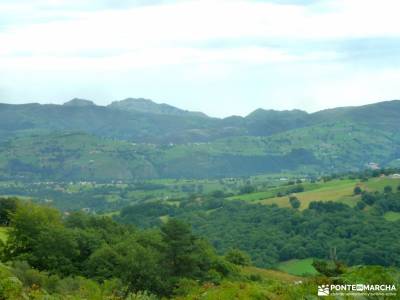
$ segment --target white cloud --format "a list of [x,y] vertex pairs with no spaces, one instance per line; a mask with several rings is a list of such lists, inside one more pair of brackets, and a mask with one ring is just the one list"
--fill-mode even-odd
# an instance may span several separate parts
[[256,38],[269,40],[274,39],[317,39],[348,38],[376,36],[400,36],[400,27],[395,14],[400,6],[398,1],[388,0],[374,1],[342,0],[325,2],[324,7],[326,11],[308,6],[281,5],[264,2],[225,0],[182,1],[175,4],[138,7],[122,10],[112,10],[88,12],[64,12],[70,19],[73,15],[75,19],[41,24],[36,24],[9,30],[0,34],[0,41],[2,45],[2,55],[17,53],[22,51],[36,55],[79,55],[80,51],[95,51],[99,49],[121,49],[127,51],[179,44],[188,44],[193,42],[225,39]]
[[[199,98],[193,97],[195,101],[217,95],[225,103],[242,98],[243,103],[224,107],[243,111],[245,107],[264,106],[262,99],[275,99],[267,103],[271,107],[301,107],[313,109],[350,103],[360,103],[378,98],[396,96],[398,77],[397,71],[382,69],[367,70],[369,65],[362,65],[358,71],[351,67],[351,62],[343,61],[343,53],[334,47],[312,48],[312,43],[332,42],[333,44],[359,38],[400,38],[400,26],[397,15],[400,7],[398,0],[323,0],[311,5],[282,5],[271,2],[236,0],[195,0],[171,2],[145,6],[128,5],[126,9],[106,9],[112,1],[70,0],[5,0],[0,3],[0,74],[2,78],[12,77],[16,84],[8,80],[0,86],[11,98],[24,97],[31,92],[33,96],[46,98],[46,82],[52,82],[49,94],[53,99],[59,90],[65,93],[62,81],[67,81],[77,85],[76,76],[83,82],[84,76],[91,76],[90,90],[96,89],[96,78],[99,90],[110,95],[124,94],[110,89],[122,89],[126,96],[137,96],[134,92],[138,90],[146,97],[163,95],[163,91],[153,94],[152,86],[169,89],[164,98],[184,99],[189,90],[181,90],[181,78],[174,79],[172,74],[178,74]],[[129,76],[136,78],[138,72],[145,72],[149,83],[140,80],[141,85],[131,89]],[[106,81],[98,79],[95,74],[107,74],[107,82],[116,83],[108,90],[104,85]],[[222,42],[220,47],[206,46],[218,41],[231,41],[228,46]],[[29,81],[34,77],[40,84],[40,91]],[[380,74],[381,78],[371,84],[374,74]],[[251,103],[245,103],[246,99],[247,94],[252,95]],[[25,85],[24,93],[18,90],[20,85]],[[54,82],[53,77],[59,78],[60,83]],[[72,91],[85,90],[80,86]],[[210,85],[211,80],[217,81],[214,85]],[[168,76],[168,85],[163,83]],[[124,77],[117,74],[129,74]],[[146,90],[142,86],[151,86]],[[299,99],[308,103],[299,103]],[[96,90],[93,95],[99,96]]]
[[400,91],[398,87],[400,80],[400,70],[391,68],[372,72],[349,72],[348,75],[344,75],[340,78],[319,82],[317,86],[310,88],[306,93],[314,103],[310,109],[314,111],[326,108],[332,108],[340,106],[354,106],[381,101],[388,100],[400,99]]

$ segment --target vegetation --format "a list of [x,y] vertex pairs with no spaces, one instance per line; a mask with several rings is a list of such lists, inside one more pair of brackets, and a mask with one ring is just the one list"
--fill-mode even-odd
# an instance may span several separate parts
[[[364,182],[356,179],[352,179],[344,178],[331,180],[327,182],[323,182],[303,184],[305,191],[300,193],[280,192],[278,197],[271,196],[271,193],[267,194],[267,197],[260,199],[256,199],[258,203],[266,204],[270,205],[275,204],[281,207],[290,207],[290,197],[296,197],[300,202],[300,209],[306,209],[312,201],[333,201],[343,203],[348,205],[354,207],[361,198],[362,193],[384,192],[384,187],[388,186],[392,187],[397,185],[400,181],[400,179],[393,179],[385,177],[374,177],[369,180]],[[240,196],[232,197],[236,199],[247,200]],[[358,193],[358,187],[362,191]],[[354,192],[357,188],[357,193]],[[280,188],[281,191],[284,188]]]
[[400,185],[398,121],[400,117],[399,100],[360,107],[327,110],[311,114],[297,110],[284,112],[257,110],[246,117],[211,118],[201,113],[189,112],[167,105],[159,105],[144,99],[128,99],[103,107],[81,99],[75,99],[63,105],[0,105],[0,199],[0,299],[107,299],[111,300],[206,299],[309,299],[316,297],[317,286],[322,284],[387,283],[399,284],[400,252]]
[[396,221],[400,220],[400,212],[396,212],[390,211],[384,214],[384,218],[389,221]]
[[41,181],[107,181],[116,180],[131,181],[137,179],[162,178],[197,178],[249,176],[258,174],[287,172],[312,174],[337,172],[352,169],[364,169],[367,164],[374,162],[382,166],[395,165],[399,155],[398,150],[400,139],[396,127],[400,110],[398,101],[386,102],[343,110],[339,109],[309,114],[300,111],[280,112],[259,110],[246,117],[218,119],[159,106],[150,103],[144,107],[139,103],[123,103],[124,110],[118,105],[103,107],[92,105],[76,105],[76,101],[69,105],[40,105],[36,104],[18,105],[1,105],[0,116],[1,123],[0,140],[0,178],[10,180]]
[[302,276],[307,275],[314,275],[318,274],[318,271],[314,268],[313,264],[314,260],[311,258],[307,258],[305,259],[295,259],[279,263],[277,267],[280,270],[290,274]]
[[[296,208],[303,199],[318,199],[318,195],[328,195],[323,201],[308,201],[309,207],[302,207],[302,211],[289,210],[285,207],[291,207],[288,200],[282,208],[277,207],[272,201],[266,200],[261,205],[254,201],[245,202],[224,200],[210,195],[206,197],[197,196],[196,200],[180,201],[178,205],[170,205],[164,202],[157,202],[135,205],[124,208],[116,219],[125,223],[132,223],[145,227],[157,226],[168,216],[190,221],[196,233],[207,237],[220,253],[233,249],[240,249],[249,253],[255,265],[265,267],[276,267],[281,262],[296,259],[300,260],[311,257],[325,259],[329,258],[331,248],[337,248],[338,257],[349,265],[362,264],[399,265],[393,254],[398,252],[400,246],[394,241],[384,247],[380,240],[392,240],[400,223],[395,222],[399,208],[400,192],[385,192],[385,186],[397,186],[399,180],[379,176],[380,172],[374,177],[365,173],[345,175],[345,179],[328,180],[324,183],[302,183],[306,192],[296,193],[296,196],[290,196],[292,204]],[[341,197],[349,197],[358,205],[347,206]],[[355,186],[363,186],[361,195],[354,195],[353,191]],[[288,190],[297,185],[289,184],[278,189]],[[370,239],[369,235],[377,235],[380,239]],[[358,176],[367,180],[359,181],[354,178]],[[328,194],[333,201],[329,201]]]
[[216,255],[213,248],[204,240],[193,235],[188,225],[177,220],[171,219],[162,226],[160,230],[142,231],[113,222],[110,218],[89,216],[81,213],[74,213],[62,218],[60,212],[52,208],[27,203],[18,203],[16,211],[10,214],[11,222],[7,240],[2,250],[2,261],[15,263],[22,262],[26,263],[26,271],[31,267],[43,273],[35,284],[47,287],[39,281],[51,279],[46,277],[46,272],[58,278],[71,278],[70,281],[80,277],[91,278],[100,283],[118,282],[120,287],[120,293],[125,295],[142,291],[148,291],[156,295],[165,296],[171,295],[174,288],[183,278],[205,282],[217,282],[222,278],[234,275],[236,271],[234,266],[223,258]]
[[[225,254],[225,258],[217,255],[208,243],[194,235],[187,224],[174,218],[170,219],[159,228],[150,230],[140,230],[124,225],[117,224],[107,217],[90,216],[83,213],[75,213],[62,217],[59,210],[13,199],[17,204],[14,212],[9,211],[10,219],[7,239],[2,249],[2,265],[0,262],[0,299],[7,299],[139,299],[143,300],[170,299],[216,299],[264,299],[268,297],[283,299],[294,299],[315,296],[318,284],[325,283],[372,282],[399,283],[400,272],[393,268],[371,267],[348,267],[341,263],[339,269],[329,260],[316,261],[311,259],[295,260],[279,264],[279,269],[298,275],[308,275],[304,278],[272,270],[260,269],[250,266],[251,262],[246,253],[237,249],[231,249]],[[9,198],[0,200],[7,203]],[[250,208],[256,206],[247,204]],[[327,204],[322,204],[325,210]]]

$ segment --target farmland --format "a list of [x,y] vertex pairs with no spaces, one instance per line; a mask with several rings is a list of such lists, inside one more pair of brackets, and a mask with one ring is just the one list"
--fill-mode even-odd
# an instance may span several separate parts
[[[400,179],[393,179],[384,177],[386,178],[373,178],[365,182],[361,182],[358,180],[353,179],[341,180],[334,180],[326,183],[308,184],[304,184],[304,192],[292,194],[300,200],[301,204],[300,209],[305,209],[313,201],[333,201],[343,203],[353,207],[360,199],[360,195],[354,195],[354,188],[358,186],[365,191],[372,192],[377,191],[382,192],[385,186],[390,186],[395,190],[400,183]],[[268,198],[274,192],[283,190],[280,188],[265,192],[266,198],[255,202],[268,205],[275,204],[281,207],[290,207],[289,196],[277,197],[273,196]],[[238,197],[238,199],[243,200],[251,199],[251,194],[244,197]],[[254,197],[255,200],[258,197]]]

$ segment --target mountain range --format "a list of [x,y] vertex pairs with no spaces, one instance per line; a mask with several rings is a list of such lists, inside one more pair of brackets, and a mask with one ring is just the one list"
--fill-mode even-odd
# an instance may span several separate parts
[[210,117],[203,113],[183,110],[167,104],[159,104],[147,99],[128,99],[113,102],[107,106],[99,106],[89,100],[76,98],[61,105],[32,103],[18,105],[0,104],[0,175],[3,179],[38,180],[128,180],[152,178],[215,177],[245,176],[266,173],[295,172],[318,174],[362,169],[372,162],[384,166],[395,166],[400,164],[400,101],[396,100],[356,107],[335,108],[312,113],[299,110],[281,111],[258,109],[245,117],[233,116],[221,119]]

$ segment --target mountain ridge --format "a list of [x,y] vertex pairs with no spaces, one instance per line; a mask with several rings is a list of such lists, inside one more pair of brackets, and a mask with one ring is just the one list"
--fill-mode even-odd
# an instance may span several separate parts
[[181,109],[171,105],[163,103],[157,103],[149,99],[141,98],[127,98],[123,100],[115,101],[111,102],[107,107],[112,108],[123,110],[157,114],[176,115],[183,115],[204,117],[208,117],[207,115],[201,112],[195,112]]
[[[14,106],[24,106],[28,105],[43,106],[80,106],[78,107],[92,106],[110,108],[119,108],[117,109],[137,112],[161,114],[182,115],[187,114],[191,116],[199,116],[222,120],[234,118],[252,118],[256,116],[264,114],[264,115],[291,114],[315,115],[322,114],[327,114],[334,112],[348,113],[355,109],[367,109],[375,107],[390,106],[390,108],[400,108],[400,100],[398,99],[386,100],[368,104],[356,106],[342,106],[331,108],[322,109],[311,113],[301,109],[297,108],[281,110],[271,109],[260,107],[255,109],[251,112],[244,116],[236,115],[231,115],[223,117],[212,117],[201,111],[192,111],[184,109],[165,103],[159,103],[147,98],[134,98],[130,97],[122,100],[114,100],[106,105],[97,105],[94,101],[77,97],[60,104],[32,102],[14,104],[12,103],[0,102],[0,107],[5,105]],[[155,109],[159,111],[154,111]]]
[[185,114],[177,115],[130,111],[94,105],[56,105],[44,105],[36,104],[16,105],[0,104],[0,177],[4,179],[38,179],[65,178],[76,180],[133,180],[147,178],[169,178],[232,177],[268,173],[290,172],[317,173],[362,169],[371,162],[388,167],[400,159],[400,135],[399,131],[400,101],[390,101],[361,107],[331,109],[311,114],[298,110],[286,111],[258,110],[252,115],[245,117],[234,116],[222,119]]

